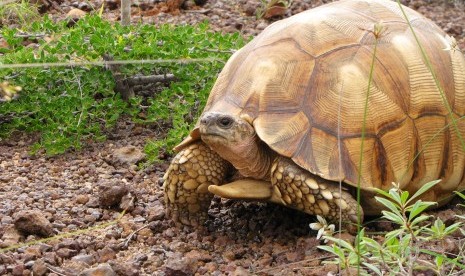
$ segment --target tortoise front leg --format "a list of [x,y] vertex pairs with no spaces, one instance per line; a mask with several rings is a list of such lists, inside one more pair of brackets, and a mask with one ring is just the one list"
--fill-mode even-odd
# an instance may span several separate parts
[[203,142],[199,141],[188,146],[178,153],[174,158],[164,176],[164,196],[167,215],[176,222],[180,222],[186,225],[197,226],[205,222],[213,194],[209,193],[208,186],[212,184],[218,185],[223,184],[230,164],[224,160],[207,146]]
[[[272,192],[274,201],[281,201],[280,203],[286,206],[314,215],[320,215],[332,223],[338,223],[341,215],[343,224],[347,226],[352,223],[357,223],[357,210],[358,202],[345,190],[339,188],[339,183],[329,181],[325,180],[306,171],[298,166],[290,160],[286,158],[278,157],[274,162],[271,169],[271,174]],[[363,217],[363,211],[359,207],[361,220]],[[354,228],[350,227],[351,232]]]

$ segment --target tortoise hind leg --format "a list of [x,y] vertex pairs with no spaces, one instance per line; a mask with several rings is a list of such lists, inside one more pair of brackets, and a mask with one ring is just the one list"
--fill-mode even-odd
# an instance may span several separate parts
[[[298,166],[290,160],[279,156],[274,162],[271,169],[271,181],[273,188],[273,198],[280,198],[283,205],[314,215],[320,215],[332,223],[338,223],[341,214],[344,226],[353,223],[357,223],[357,210],[358,202],[345,190],[340,188],[338,183],[325,180],[306,171]],[[363,212],[360,207],[360,217],[363,218]]]
[[208,190],[208,186],[212,184],[218,185],[223,184],[230,164],[224,160],[201,141],[189,145],[179,152],[173,159],[169,167],[164,176],[164,183],[163,187],[167,216],[176,222],[180,222],[186,225],[197,226],[203,223],[207,218],[207,214],[213,195]]

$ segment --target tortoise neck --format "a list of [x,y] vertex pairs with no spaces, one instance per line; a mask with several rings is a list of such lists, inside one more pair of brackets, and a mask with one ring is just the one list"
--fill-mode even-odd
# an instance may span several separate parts
[[257,141],[253,147],[246,147],[240,156],[236,156],[239,158],[234,158],[230,161],[242,176],[266,181],[270,180],[270,167],[273,161],[272,152],[269,148],[260,141]]
[[223,158],[231,163],[243,177],[248,177],[261,180],[270,180],[270,168],[274,157],[273,151],[269,149],[267,145],[260,141],[256,135],[250,140],[235,146],[233,149],[219,146],[219,147],[212,146],[213,150],[219,154]]

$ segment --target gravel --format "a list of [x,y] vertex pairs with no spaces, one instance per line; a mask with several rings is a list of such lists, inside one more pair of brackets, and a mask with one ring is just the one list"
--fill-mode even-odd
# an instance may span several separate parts
[[[72,152],[53,157],[28,155],[28,146],[38,139],[33,135],[17,134],[9,139],[0,141],[0,249],[18,245],[21,247],[0,252],[0,275],[251,275],[325,275],[329,272],[336,273],[337,267],[330,265],[322,265],[321,261],[328,256],[316,248],[320,243],[308,226],[314,218],[276,205],[213,199],[208,221],[204,227],[197,229],[176,225],[165,217],[160,179],[167,167],[168,161],[144,170],[137,170],[137,163],[144,160],[142,149],[147,140],[156,138],[152,128],[133,128],[123,121],[119,125],[111,139],[101,143],[92,143],[79,152]],[[225,32],[240,32],[245,36],[256,35],[274,20],[257,19],[255,12],[261,1],[232,0],[207,1],[204,6],[197,6],[192,2],[185,3],[186,10],[163,11],[164,1],[139,1],[132,18],[134,22],[189,24],[209,20],[213,30]],[[404,2],[434,20],[445,30],[456,37],[460,47],[465,49],[465,3],[458,1],[433,1],[413,0]],[[67,12],[73,8],[79,8],[87,12],[102,5],[102,0],[80,2],[60,1],[60,9],[52,7],[48,12],[58,20],[64,19]],[[295,0],[286,17],[322,3],[318,1]],[[111,20],[117,20],[118,1],[104,1],[106,9],[104,16]],[[450,205],[449,209],[432,213],[453,223],[460,210]],[[388,222],[370,224],[373,231],[390,231],[393,226]],[[450,241],[445,244],[453,248],[454,242]],[[40,240],[49,236],[56,236],[48,240]]]

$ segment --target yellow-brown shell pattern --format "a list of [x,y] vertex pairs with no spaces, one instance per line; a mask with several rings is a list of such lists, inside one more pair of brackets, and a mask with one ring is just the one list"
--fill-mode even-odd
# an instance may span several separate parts
[[[279,154],[290,158],[301,167],[328,180],[341,180],[354,186],[358,181],[359,162],[362,155],[361,186],[367,189],[374,187],[388,189],[396,181],[404,190],[415,191],[427,181],[442,178],[443,182],[430,192],[428,199],[441,200],[453,190],[464,188],[465,153],[458,136],[465,138],[465,120],[460,120],[465,113],[465,59],[452,40],[436,25],[413,10],[403,7],[419,41],[432,65],[433,75],[429,70],[418,45],[397,3],[385,0],[345,0],[325,5],[272,24],[247,45],[232,56],[221,73],[212,91],[205,111],[227,111],[233,114],[249,114],[254,120],[254,126],[260,138]],[[362,130],[369,79],[375,44],[377,44],[372,80],[368,96],[363,154],[361,154]],[[456,120],[457,128],[451,126],[451,116]],[[450,115],[447,106],[453,111]]]

